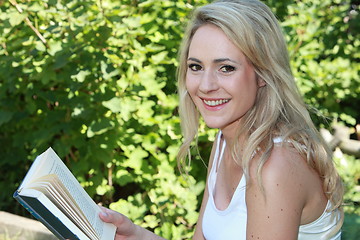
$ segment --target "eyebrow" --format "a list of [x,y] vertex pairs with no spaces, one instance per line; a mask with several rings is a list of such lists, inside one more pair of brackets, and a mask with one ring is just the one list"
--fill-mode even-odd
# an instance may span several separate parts
[[[217,58],[219,59],[214,59],[213,62],[215,63],[219,63],[229,61],[234,63],[239,64],[238,62],[229,58]],[[200,63],[202,63],[199,59],[191,57],[187,59],[189,60],[187,61],[192,61]]]

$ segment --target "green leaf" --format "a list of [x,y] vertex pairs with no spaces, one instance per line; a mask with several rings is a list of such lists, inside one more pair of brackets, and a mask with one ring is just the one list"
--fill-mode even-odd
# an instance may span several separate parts
[[141,18],[139,17],[130,17],[128,18],[124,18],[123,21],[128,27],[130,29],[135,29],[141,27],[140,20],[141,22]]
[[25,13],[24,13],[13,12],[8,14],[9,20],[11,26],[16,26],[20,24],[20,23],[24,21],[27,16]]
[[76,75],[72,75],[71,78],[75,80],[76,80],[81,83],[85,81],[85,78],[91,74],[92,73],[88,70],[83,70],[79,71]]
[[0,110],[0,126],[10,121],[14,114],[14,112],[4,111],[5,110]]
[[141,147],[138,147],[129,154],[131,155],[128,155],[128,158],[124,163],[125,166],[129,167],[138,171],[140,171],[141,168],[143,163],[143,159],[147,157],[148,156],[148,152],[144,151]]
[[166,62],[165,60],[168,54],[168,52],[167,51],[163,51],[159,53],[151,56],[152,63],[154,64],[158,64]]
[[134,180],[132,176],[128,171],[124,170],[119,170],[117,171],[116,172],[115,177],[116,181],[120,186],[124,186],[128,184],[129,183],[133,182]]
[[144,217],[145,223],[146,223],[146,227],[148,227],[152,229],[153,229],[159,225],[159,219],[157,219],[157,217],[153,215],[148,215]]
[[117,113],[121,112],[122,108],[121,104],[122,100],[120,98],[116,97],[113,98],[107,101],[103,101],[102,104],[104,106],[110,110],[110,111],[114,113]]
[[131,118],[132,113],[136,111],[137,105],[138,103],[135,101],[130,97],[125,97],[121,99],[122,104],[121,105],[121,115],[120,115],[123,120],[126,121],[130,120],[132,117]]
[[115,124],[110,120],[105,118],[97,121],[92,122],[90,126],[87,131],[87,137],[89,137],[90,138],[95,136],[96,135],[100,135],[104,133],[113,128],[114,128]]
[[53,56],[58,52],[62,50],[62,43],[60,41],[56,41],[50,40],[48,43],[49,47],[48,49],[48,53],[52,56]]
[[96,187],[96,193],[101,196],[105,195],[106,193],[111,191],[112,187],[108,185],[106,180],[104,178],[103,181],[101,185],[98,185],[97,189]]

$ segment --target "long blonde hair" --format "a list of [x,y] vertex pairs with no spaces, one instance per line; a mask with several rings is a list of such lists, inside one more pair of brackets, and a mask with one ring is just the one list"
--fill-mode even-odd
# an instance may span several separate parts
[[[261,184],[261,170],[268,158],[274,145],[273,138],[280,136],[295,147],[300,154],[306,158],[308,165],[317,171],[322,180],[324,192],[333,205],[333,209],[340,208],[342,203],[343,189],[341,181],[332,160],[332,154],[311,120],[308,110],[301,97],[292,74],[285,40],[281,29],[276,18],[266,5],[256,0],[223,0],[211,3],[196,10],[189,24],[183,40],[179,55],[178,80],[178,90],[180,102],[179,109],[184,140],[178,155],[179,164],[183,166],[186,161],[190,157],[190,146],[197,138],[200,116],[185,87],[189,46],[193,36],[197,29],[206,24],[212,24],[220,28],[244,54],[253,65],[258,78],[266,82],[266,87],[259,88],[255,105],[248,112],[243,118],[245,125],[237,131],[237,136],[246,134],[247,138],[242,154],[240,164],[249,183],[249,167],[252,154],[260,148],[262,153],[257,171],[257,178]],[[240,159],[239,146],[239,142],[235,142],[231,149],[234,159]]]

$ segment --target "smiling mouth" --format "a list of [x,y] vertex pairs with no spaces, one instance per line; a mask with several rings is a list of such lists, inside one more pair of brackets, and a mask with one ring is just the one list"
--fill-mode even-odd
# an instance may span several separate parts
[[207,100],[203,99],[203,101],[206,105],[214,107],[214,106],[218,106],[226,103],[230,101],[230,99],[226,99],[212,100]]

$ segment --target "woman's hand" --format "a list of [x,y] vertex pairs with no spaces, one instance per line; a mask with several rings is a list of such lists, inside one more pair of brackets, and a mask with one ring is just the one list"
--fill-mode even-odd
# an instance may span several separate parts
[[137,237],[138,230],[138,226],[133,223],[132,221],[122,214],[104,207],[101,207],[102,211],[99,215],[100,219],[103,221],[107,223],[111,223],[117,227],[115,238],[115,240],[121,240],[128,239],[126,240],[137,239],[141,239]]
[[105,222],[107,223],[111,223],[117,227],[115,238],[114,240],[139,240],[143,239],[150,240],[162,240],[164,239],[147,230],[133,223],[132,221],[122,214],[104,207],[101,207],[102,211],[99,215],[100,219]]

